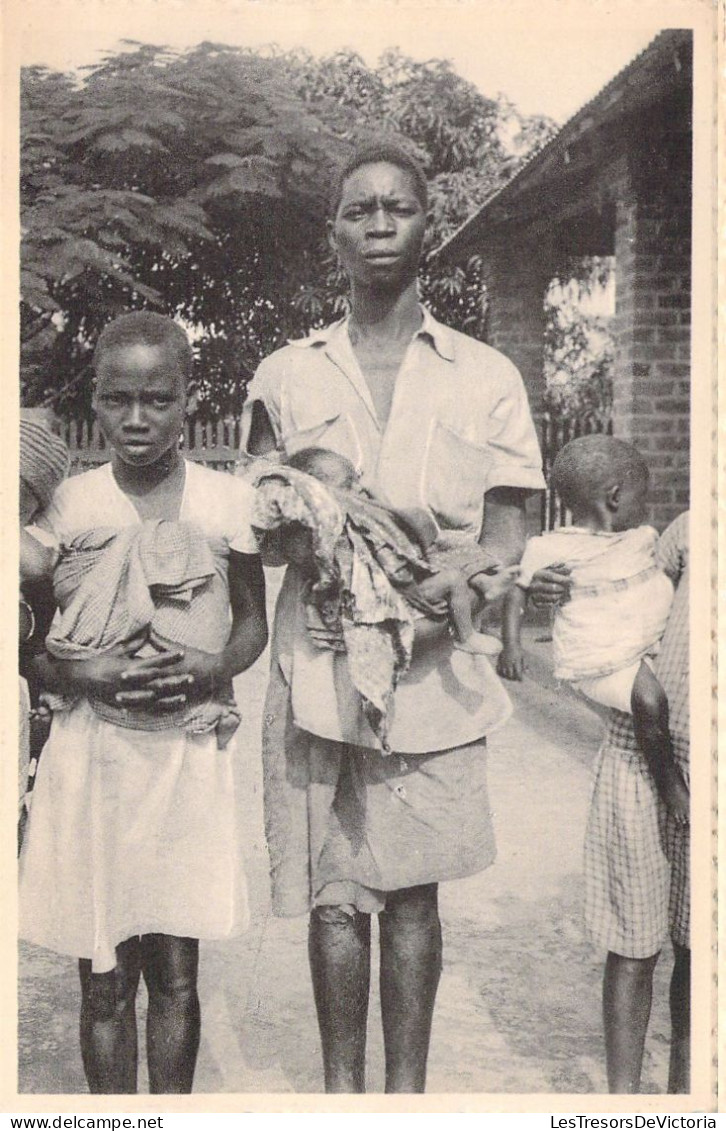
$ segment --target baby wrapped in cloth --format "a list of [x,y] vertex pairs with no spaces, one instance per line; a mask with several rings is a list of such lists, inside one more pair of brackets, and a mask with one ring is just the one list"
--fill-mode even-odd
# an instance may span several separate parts
[[[344,457],[324,449],[303,449],[284,464],[265,467],[254,474],[255,497],[252,524],[259,538],[262,554],[268,564],[292,563],[308,576],[303,596],[307,630],[314,645],[346,652],[350,679],[361,697],[364,713],[384,752],[388,752],[388,717],[396,684],[409,667],[414,639],[414,609],[432,619],[452,620],[456,644],[464,650],[494,655],[500,642],[473,631],[466,578],[476,578],[476,585],[490,597],[501,595],[513,579],[513,570],[502,570],[497,562],[477,545],[442,551],[436,549],[437,526],[426,510],[394,511],[357,487],[355,471]],[[420,592],[421,581],[440,577],[442,598],[433,602]]]
[[[81,660],[99,655],[146,629],[148,638],[136,655],[143,656],[164,649],[188,646],[214,654],[224,649],[230,630],[228,602],[219,596],[224,587],[216,584],[214,546],[196,526],[190,522],[154,520],[119,529],[99,528],[81,533],[60,548],[60,557],[54,573],[54,591],[61,615],[46,640],[48,653],[62,659]],[[154,706],[119,707],[90,696],[90,705],[101,718],[125,728],[155,731],[179,727],[196,734],[216,730],[218,746],[223,749],[241,721],[229,683],[215,697],[174,710],[160,711]],[[48,696],[53,710],[68,708],[73,701],[64,696]]]

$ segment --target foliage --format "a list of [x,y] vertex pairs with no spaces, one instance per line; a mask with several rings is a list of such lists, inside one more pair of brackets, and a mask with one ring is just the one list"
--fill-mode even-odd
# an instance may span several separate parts
[[[100,328],[119,311],[147,305],[180,317],[194,334],[206,412],[216,415],[238,411],[248,379],[260,359],[287,338],[340,315],[345,306],[345,282],[329,252],[323,229],[331,167],[364,138],[388,136],[408,145],[424,162],[431,182],[431,223],[427,249],[431,250],[499,186],[552,129],[545,119],[518,119],[521,132],[535,139],[513,150],[502,141],[502,126],[518,116],[510,104],[484,97],[443,61],[419,63],[389,51],[373,69],[350,51],[319,60],[304,52],[254,52],[206,43],[180,54],[158,46],[133,44],[77,78],[34,67],[22,72],[21,188],[22,228],[22,396],[29,405],[54,397],[65,412],[86,413],[90,388],[88,360]],[[475,257],[463,268],[423,267],[422,294],[438,314],[452,324],[482,336],[486,306],[479,264]]]
[[586,257],[569,263],[551,284],[545,304],[546,325],[545,342],[546,408],[556,417],[587,418],[603,423],[610,418],[613,397],[612,376],[614,346],[611,327],[612,323],[613,262],[611,258]]

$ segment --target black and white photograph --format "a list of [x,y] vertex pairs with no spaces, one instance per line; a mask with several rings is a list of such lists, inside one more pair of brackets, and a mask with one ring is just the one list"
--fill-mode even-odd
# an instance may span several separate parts
[[716,1111],[715,456],[716,6],[691,0],[644,3],[363,0],[28,0],[5,18],[4,400],[12,443],[3,455],[11,549],[18,506],[18,653],[9,624],[5,742],[3,1111],[399,1111]]

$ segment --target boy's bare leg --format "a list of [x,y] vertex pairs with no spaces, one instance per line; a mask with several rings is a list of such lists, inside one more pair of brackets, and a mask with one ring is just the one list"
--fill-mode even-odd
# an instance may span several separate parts
[[370,916],[358,912],[352,914],[338,905],[313,908],[309,922],[308,952],[324,1062],[325,1088],[327,1093],[365,1093],[365,1062],[368,1006],[370,982]]
[[197,984],[199,945],[198,940],[161,934],[147,934],[141,940],[142,968],[149,995],[147,1019],[147,1052],[151,1094],[191,1094],[200,1039],[201,1021]]
[[690,1087],[690,949],[673,943],[675,959],[670,988],[671,1041],[668,1092],[672,1094],[689,1094]]
[[608,1087],[611,1094],[630,1094],[639,1092],[645,1041],[651,1010],[653,974],[659,954],[643,959],[631,959],[609,951],[606,962],[603,986],[603,1011]]
[[380,990],[386,1065],[385,1093],[421,1093],[425,1091],[427,1061],[434,1006],[441,971],[442,951],[441,927],[437,905],[438,888],[435,883],[389,893],[385,910],[379,915],[381,952]]
[[91,960],[81,959],[79,965],[82,1000],[80,1022],[80,1040],[83,1065],[90,1092],[94,1094],[134,1094],[137,1090],[137,1037],[135,1003],[140,973],[140,954],[138,938],[132,938],[116,947],[116,968],[106,973],[92,973]]
[[660,796],[676,821],[685,826],[689,819],[689,791],[675,760],[669,728],[669,711],[667,698],[661,685],[649,666],[642,662],[633,685],[631,703],[635,736],[644,755]]

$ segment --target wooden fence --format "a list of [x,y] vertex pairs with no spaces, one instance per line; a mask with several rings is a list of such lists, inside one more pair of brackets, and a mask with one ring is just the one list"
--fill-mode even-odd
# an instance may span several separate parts
[[[240,442],[240,419],[231,417],[220,421],[207,423],[189,421],[185,423],[182,446],[188,458],[220,470],[232,470],[238,457]],[[596,433],[612,434],[612,423],[591,416],[571,419],[554,418],[545,413],[540,422],[541,445],[544,475],[548,479],[555,458],[560,449],[570,440],[579,436]],[[59,430],[71,451],[71,473],[76,473],[106,462],[110,459],[110,451],[106,445],[96,420],[60,421]],[[543,495],[541,507],[542,530],[551,530],[570,522],[570,517],[552,488],[548,486]]]
[[553,418],[545,412],[541,420],[541,448],[544,474],[548,484],[542,498],[541,521],[543,531],[552,530],[571,523],[571,517],[554,490],[549,484],[550,473],[557,454],[569,441],[580,436],[601,433],[612,435],[612,419],[603,420],[592,416],[577,418]]
[[[216,422],[204,423],[189,421],[184,424],[182,447],[187,457],[219,470],[232,470],[238,455],[240,444],[240,418],[228,418]],[[96,420],[61,421],[59,430],[71,453],[71,474],[77,473],[110,461],[110,453]]]

